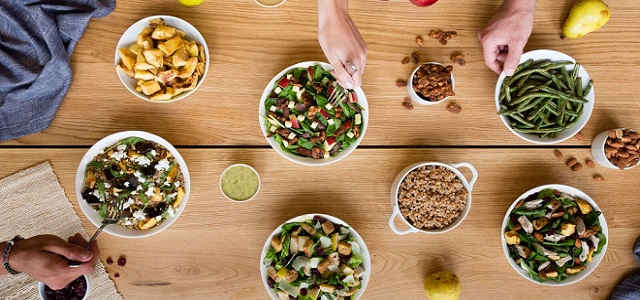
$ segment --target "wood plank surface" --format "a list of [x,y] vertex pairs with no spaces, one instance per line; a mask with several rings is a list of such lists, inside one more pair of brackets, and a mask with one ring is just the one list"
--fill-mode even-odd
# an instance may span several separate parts
[[[260,95],[271,78],[282,69],[299,61],[326,60],[317,41],[316,1],[290,0],[278,8],[268,9],[260,7],[251,0],[207,1],[196,7],[184,7],[176,1],[117,1],[116,11],[104,18],[92,20],[70,59],[74,74],[73,83],[50,128],[40,133],[6,142],[0,145],[90,145],[110,133],[126,130],[145,130],[162,136],[177,145],[267,145],[260,131],[257,111]],[[362,145],[524,145],[528,143],[510,133],[497,116],[493,95],[497,76],[484,65],[477,33],[492,15],[501,0],[443,0],[428,8],[415,7],[406,0],[383,1],[350,1],[350,13],[368,44],[369,52],[363,87],[370,104],[369,128]],[[567,53],[583,64],[595,82],[596,104],[592,117],[584,130],[585,140],[569,139],[564,145],[587,145],[598,132],[620,126],[640,129],[638,91],[640,57],[635,54],[640,46],[640,31],[636,30],[640,2],[633,0],[608,1],[612,11],[611,21],[602,28],[579,39],[560,40],[561,27],[573,0],[538,1],[533,33],[525,50],[552,49]],[[156,14],[174,15],[190,22],[204,35],[211,53],[211,67],[203,85],[187,99],[171,104],[146,103],[128,92],[117,78],[114,66],[115,47],[122,32],[139,19]],[[427,107],[416,105],[416,109],[408,111],[400,105],[407,92],[395,86],[396,79],[407,78],[415,65],[401,65],[401,59],[418,49],[422,61],[447,62],[451,53],[460,52],[466,56],[467,66],[454,68],[457,96],[443,104]],[[426,36],[431,29],[455,30],[460,34],[445,47],[428,38],[424,48],[419,48],[414,41],[417,34]],[[447,113],[444,108],[451,101],[460,104],[464,110],[458,115]]]
[[[600,167],[573,172],[554,156],[551,149],[457,149],[447,148],[425,149],[359,149],[339,163],[323,168],[302,167],[284,159],[270,149],[195,149],[179,148],[190,170],[192,191],[185,210],[176,222],[160,234],[140,239],[126,239],[103,234],[98,238],[102,253],[100,258],[126,256],[128,260],[125,267],[107,266],[110,275],[119,272],[120,278],[114,278],[118,289],[126,299],[264,299],[268,297],[261,282],[259,270],[261,249],[270,233],[281,223],[292,217],[307,213],[326,213],[345,220],[362,235],[371,254],[371,281],[362,299],[425,299],[421,283],[427,274],[445,269],[455,271],[462,280],[462,299],[540,299],[541,294],[550,299],[607,299],[615,285],[623,278],[639,270],[631,251],[640,231],[637,215],[640,174],[636,171],[609,170]],[[584,280],[566,287],[546,287],[530,282],[514,272],[503,254],[500,241],[501,223],[507,208],[521,194],[533,187],[551,183],[567,184],[583,190],[599,204],[609,226],[609,248],[599,267]],[[462,224],[451,232],[439,235],[413,234],[402,236],[394,234],[387,225],[391,209],[389,194],[393,178],[407,165],[423,161],[434,161],[448,163],[469,162],[477,168],[480,177],[474,187],[471,211]],[[0,178],[49,159],[69,198],[90,234],[96,230],[78,208],[74,184],[77,165],[87,149],[44,149],[0,149]],[[250,202],[236,203],[224,199],[217,186],[220,174],[228,165],[239,162],[252,164],[262,176],[262,187],[258,196]],[[590,154],[587,149],[565,148],[563,154],[583,160]],[[594,173],[602,174],[607,180],[598,183],[591,178]]]

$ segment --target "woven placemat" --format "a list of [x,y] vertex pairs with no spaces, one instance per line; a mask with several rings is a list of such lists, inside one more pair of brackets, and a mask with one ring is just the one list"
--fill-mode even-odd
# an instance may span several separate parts
[[[56,177],[49,162],[45,162],[7,177],[0,180],[0,240],[5,241],[18,234],[26,238],[42,234],[53,234],[65,239],[79,232],[88,240],[88,236],[72,206],[65,194]],[[4,275],[0,277],[0,299],[40,299],[36,281],[23,274],[16,276]],[[108,300],[123,299],[117,291],[113,282],[109,277],[103,264],[99,261],[92,276],[93,287],[91,291],[89,299],[103,299]]]

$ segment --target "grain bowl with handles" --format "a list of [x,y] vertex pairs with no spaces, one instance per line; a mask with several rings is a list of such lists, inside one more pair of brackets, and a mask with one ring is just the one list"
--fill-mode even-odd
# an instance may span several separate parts
[[[437,162],[423,162],[410,165],[401,171],[392,184],[391,197],[393,208],[389,221],[389,226],[396,234],[403,235],[416,232],[435,234],[448,232],[458,226],[465,218],[471,207],[471,193],[478,176],[477,170],[470,164],[465,162],[451,165]],[[395,220],[398,216],[408,227],[404,230],[398,229],[395,224]],[[461,166],[467,168],[471,171],[472,175],[469,181],[460,171]]]

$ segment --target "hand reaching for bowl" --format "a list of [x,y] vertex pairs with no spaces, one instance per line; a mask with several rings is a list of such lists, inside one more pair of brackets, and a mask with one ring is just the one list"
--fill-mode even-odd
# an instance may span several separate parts
[[345,88],[351,89],[362,85],[362,76],[366,62],[367,50],[366,44],[353,21],[349,15],[347,1],[341,0],[317,0],[318,12],[318,39],[322,49],[333,68],[332,74],[336,77],[338,83]]
[[[69,238],[67,242],[56,236],[52,235],[40,235],[28,239],[16,241],[10,251],[9,260],[10,267],[15,271],[24,273],[36,280],[43,282],[52,289],[57,290],[63,288],[75,279],[84,274],[88,274],[93,272],[100,256],[100,251],[96,242],[92,242],[89,252],[83,248],[86,241],[79,233]],[[77,268],[71,268],[67,265],[69,261],[79,261],[83,263]],[[1,243],[0,248],[4,250],[7,243]],[[6,274],[5,268],[1,269],[0,274]]]
[[483,55],[485,63],[490,69],[497,73],[504,71],[507,76],[511,76],[517,67],[524,48],[531,34],[533,25],[535,5],[535,0],[505,0],[497,10],[492,18],[478,34],[478,36],[483,48]]

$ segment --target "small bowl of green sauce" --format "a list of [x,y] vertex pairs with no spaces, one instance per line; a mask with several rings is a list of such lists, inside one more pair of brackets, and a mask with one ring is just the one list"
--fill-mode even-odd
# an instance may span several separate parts
[[253,199],[257,195],[261,185],[259,176],[256,170],[251,166],[244,164],[233,164],[224,170],[220,178],[220,188],[223,195],[228,199],[235,202],[245,202]]

